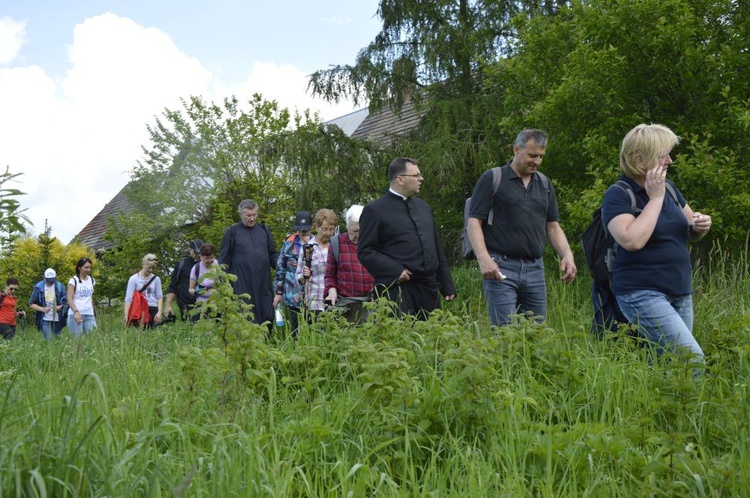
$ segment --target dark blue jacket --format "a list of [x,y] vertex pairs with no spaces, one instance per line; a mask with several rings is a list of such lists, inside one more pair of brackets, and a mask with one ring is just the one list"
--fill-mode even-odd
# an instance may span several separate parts
[[[55,333],[59,333],[66,324],[65,321],[67,317],[62,315],[67,307],[67,293],[65,287],[60,281],[56,281],[55,284],[57,306],[64,306],[58,312],[58,319],[55,326]],[[28,305],[36,304],[43,307],[46,306],[45,295],[44,296],[45,279],[35,285]],[[38,329],[41,330],[44,313],[37,311],[35,313],[35,322]]]

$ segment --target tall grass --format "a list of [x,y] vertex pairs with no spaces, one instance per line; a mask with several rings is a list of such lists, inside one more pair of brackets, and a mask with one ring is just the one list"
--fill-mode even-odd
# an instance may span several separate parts
[[588,333],[591,312],[586,278],[567,286],[550,278],[548,323],[523,322],[500,330],[490,329],[476,270],[468,268],[454,270],[460,298],[425,322],[390,317],[384,303],[378,303],[370,322],[354,329],[329,316],[303,328],[297,343],[280,333],[265,341],[260,328],[221,336],[214,328],[175,324],[148,331],[122,330],[118,316],[99,316],[100,329],[76,342],[68,335],[46,343],[35,329],[0,344],[0,495],[9,496],[587,496],[750,496],[750,436],[748,432],[750,283],[747,258],[730,259],[717,256],[696,275],[696,336],[707,355],[708,374],[696,381],[686,364],[674,358],[649,364],[647,350],[627,338],[599,341]]

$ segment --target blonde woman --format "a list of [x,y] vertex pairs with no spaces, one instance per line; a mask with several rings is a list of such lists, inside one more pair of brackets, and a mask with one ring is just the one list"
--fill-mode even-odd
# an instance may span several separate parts
[[[163,297],[161,281],[159,277],[153,273],[157,265],[157,257],[153,254],[146,254],[142,260],[142,269],[129,278],[126,293],[124,305],[124,320],[126,325],[132,325],[151,328],[162,323],[163,319]],[[141,323],[141,320],[128,319],[128,315],[134,298],[134,294],[137,289],[147,300],[150,319],[145,323]]]
[[325,309],[324,302],[325,274],[330,240],[336,231],[338,220],[337,214],[332,209],[321,209],[315,213],[314,222],[314,227],[317,233],[303,248],[299,255],[295,276],[300,284],[304,287],[303,295],[306,309],[316,315]]
[[667,351],[685,350],[695,356],[698,361],[703,361],[703,352],[693,335],[693,313],[691,271],[688,242],[697,242],[710,230],[712,221],[710,216],[693,211],[680,192],[666,177],[672,161],[670,152],[680,139],[667,127],[656,124],[641,124],[632,129],[623,139],[620,155],[621,182],[626,182],[635,195],[637,211],[633,213],[630,196],[624,187],[616,184],[609,187],[603,199],[602,218],[610,233],[619,245],[612,277],[612,288],[622,312],[629,322],[639,326],[641,334],[654,344],[658,356]]

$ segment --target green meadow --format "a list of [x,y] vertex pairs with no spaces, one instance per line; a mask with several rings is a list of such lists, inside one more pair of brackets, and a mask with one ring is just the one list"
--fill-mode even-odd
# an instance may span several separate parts
[[537,497],[584,496],[725,497],[750,496],[750,270],[746,257],[730,260],[717,256],[695,270],[696,337],[706,353],[707,369],[697,381],[685,359],[667,357],[651,362],[648,347],[622,333],[600,342],[589,333],[590,309],[587,277],[565,286],[549,271],[549,321],[542,325],[523,320],[502,330],[489,329],[477,272],[464,267],[453,271],[461,297],[425,322],[393,318],[383,302],[375,303],[369,322],[354,328],[328,316],[302,330],[296,343],[279,331],[268,340],[260,327],[247,325],[242,308],[223,284],[212,302],[223,322],[204,321],[197,327],[176,323],[149,331],[123,330],[118,309],[100,313],[98,331],[75,342],[65,330],[62,339],[46,342],[33,327],[0,344],[0,494],[4,497],[241,497],[478,496]]

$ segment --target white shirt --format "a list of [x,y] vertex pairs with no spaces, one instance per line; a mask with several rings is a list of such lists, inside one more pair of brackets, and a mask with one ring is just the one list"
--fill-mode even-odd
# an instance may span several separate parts
[[93,296],[95,281],[89,276],[82,280],[75,276],[69,280],[68,285],[74,286],[73,304],[72,308],[78,311],[82,315],[94,315],[93,300],[92,296]]

